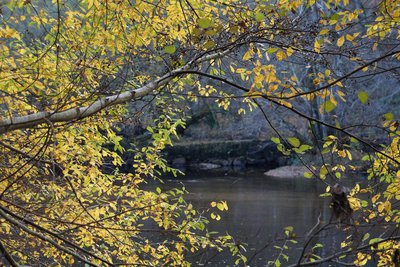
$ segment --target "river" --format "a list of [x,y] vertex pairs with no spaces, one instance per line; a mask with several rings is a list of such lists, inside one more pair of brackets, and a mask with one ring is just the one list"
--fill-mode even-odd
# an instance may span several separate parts
[[[279,178],[267,177],[260,170],[239,173],[231,173],[209,174],[190,173],[180,178],[165,179],[164,189],[175,187],[180,187],[183,183],[189,192],[185,199],[196,207],[209,207],[211,201],[218,200],[228,201],[229,211],[222,214],[222,219],[218,221],[211,221],[209,228],[223,233],[227,231],[235,238],[236,242],[247,244],[245,253],[249,261],[249,266],[268,266],[268,261],[275,260],[280,250],[273,247],[282,243],[272,241],[284,237],[283,227],[292,226],[299,242],[296,246],[300,248],[304,241],[304,236],[317,222],[319,217],[321,221],[330,221],[329,198],[321,198],[320,194],[325,192],[325,186],[317,181],[303,178]],[[206,253],[193,259],[193,266],[235,266],[226,254]],[[326,235],[321,237],[318,242],[329,243],[329,248],[338,242],[335,236],[331,237]],[[291,249],[288,255],[290,256],[289,262],[296,262],[301,252],[301,248]],[[282,266],[287,266],[288,262],[281,258]],[[329,250],[326,245],[324,255]]]

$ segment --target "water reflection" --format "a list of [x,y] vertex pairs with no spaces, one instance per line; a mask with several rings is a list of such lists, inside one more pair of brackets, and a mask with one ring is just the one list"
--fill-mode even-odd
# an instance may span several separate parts
[[[209,207],[210,202],[214,200],[227,200],[229,205],[229,212],[223,214],[220,222],[211,222],[208,229],[223,232],[227,231],[234,236],[237,242],[248,244],[247,257],[251,259],[250,266],[267,266],[267,261],[276,258],[277,249],[271,245],[263,249],[270,241],[283,236],[282,229],[287,226],[293,226],[298,237],[304,236],[316,223],[319,216],[322,221],[329,221],[330,216],[329,203],[330,199],[318,197],[325,191],[324,185],[315,181],[301,178],[282,179],[264,176],[260,171],[240,174],[216,175],[189,174],[181,179],[167,179],[163,189],[180,186],[183,182],[189,192],[186,199],[198,207]],[[214,255],[209,253],[201,255],[198,259],[193,259],[197,265],[216,266],[233,266],[232,262],[227,261],[227,255]],[[297,249],[290,252],[292,262],[300,255],[301,251]],[[324,239],[334,238],[325,235]],[[330,245],[336,240],[329,240]],[[328,240],[322,240],[325,244]]]

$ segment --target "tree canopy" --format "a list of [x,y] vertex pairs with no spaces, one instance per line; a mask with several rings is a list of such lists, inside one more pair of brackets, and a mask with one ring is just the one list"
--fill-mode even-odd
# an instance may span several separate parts
[[[310,165],[305,177],[327,184],[327,190],[334,198],[333,206],[339,224],[364,227],[384,224],[389,227],[373,232],[363,232],[360,238],[350,231],[340,247],[328,257],[321,257],[312,249],[312,256],[300,258],[294,266],[314,265],[326,261],[361,266],[375,260],[379,266],[398,266],[400,259],[398,234],[400,187],[399,110],[383,110],[376,121],[348,124],[347,117],[358,116],[370,106],[381,113],[380,107],[399,97],[400,23],[400,1],[297,0],[293,1],[193,0],[86,0],[18,1],[8,0],[1,3],[0,39],[0,251],[8,263],[14,266],[24,264],[109,266],[126,265],[153,266],[189,266],[187,255],[203,249],[230,250],[239,265],[247,262],[242,249],[230,235],[219,235],[206,230],[208,220],[219,219],[219,212],[228,210],[227,202],[213,202],[205,213],[184,200],[185,188],[150,191],[141,186],[150,178],[158,179],[165,172],[178,172],[167,164],[162,152],[177,137],[177,128],[186,126],[183,106],[202,98],[212,98],[221,109],[235,109],[241,115],[258,108],[274,130],[268,114],[275,108],[284,109],[305,122],[314,141],[303,140],[297,136],[286,136],[277,131],[273,140],[284,155],[296,155],[300,160],[305,152],[316,151],[322,159],[322,166]],[[159,115],[147,129],[152,139],[144,145],[132,148],[134,173],[119,172],[126,148],[121,145],[119,127],[130,115],[127,103],[137,107],[136,117],[156,109]],[[353,184],[350,193],[346,196],[341,185],[342,175],[351,169],[354,153],[364,153],[360,159],[368,162],[368,181],[364,184]],[[367,129],[386,137],[375,142],[364,135]],[[381,88],[381,79],[393,81],[393,88]],[[283,258],[272,262],[276,267],[286,262]],[[310,241],[304,240],[303,255]],[[238,109],[234,102],[244,103]],[[316,225],[321,232],[325,226]]]

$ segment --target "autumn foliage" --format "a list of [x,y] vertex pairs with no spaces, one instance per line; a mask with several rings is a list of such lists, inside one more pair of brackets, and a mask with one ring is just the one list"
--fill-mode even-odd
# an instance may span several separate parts
[[[304,1],[264,1],[186,0],[132,1],[124,0],[18,1],[8,0],[1,5],[0,43],[0,250],[4,259],[13,266],[20,264],[53,266],[78,264],[92,266],[136,265],[141,266],[189,266],[188,255],[206,249],[231,251],[237,265],[245,265],[247,260],[242,249],[231,236],[209,233],[206,226],[209,220],[220,219],[219,212],[229,210],[226,202],[215,200],[206,212],[200,212],[184,199],[185,188],[152,191],[142,188],[147,179],[158,179],[166,172],[177,173],[162,156],[162,149],[173,144],[178,128],[186,125],[181,107],[188,101],[197,101],[199,97],[213,97],[220,108],[230,109],[234,100],[246,104],[236,110],[241,115],[260,108],[269,124],[267,108],[285,109],[307,122],[314,141],[308,142],[295,136],[283,136],[278,131],[272,140],[283,154],[301,157],[306,153],[317,150],[323,160],[321,165],[310,165],[306,177],[326,184],[328,193],[351,170],[354,150],[364,154],[361,159],[369,163],[368,180],[365,184],[354,184],[346,197],[353,213],[346,223],[353,226],[385,224],[389,227],[372,233],[361,232],[361,240],[345,239],[332,257],[321,257],[317,254],[301,258],[296,266],[312,265],[327,261],[361,266],[373,261],[379,266],[398,266],[400,244],[397,226],[400,219],[399,201],[400,161],[398,111],[387,111],[378,122],[357,127],[346,125],[338,110],[353,101],[365,106],[374,100],[367,88],[357,90],[353,98],[352,86],[365,76],[379,79],[388,73],[398,78],[400,26],[400,1],[350,1],[346,0]],[[122,146],[118,128],[128,116],[128,104],[142,107],[143,99],[151,99],[152,107],[162,113],[146,130],[151,134],[151,140],[141,147],[132,148],[134,173],[119,172],[126,148]],[[387,138],[378,146],[362,136],[363,127],[379,128]],[[292,259],[283,258],[272,261],[273,265],[289,265]],[[289,71],[285,66],[301,66],[298,72]],[[286,231],[288,239],[292,239],[291,229]],[[388,91],[400,88],[381,88]]]

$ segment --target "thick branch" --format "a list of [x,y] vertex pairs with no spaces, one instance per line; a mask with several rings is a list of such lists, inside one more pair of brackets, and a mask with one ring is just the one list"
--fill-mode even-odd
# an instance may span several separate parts
[[43,111],[23,116],[11,117],[6,119],[0,120],[0,134],[12,131],[18,129],[22,129],[31,128],[38,125],[46,123],[67,122],[75,121],[92,115],[107,107],[123,103],[143,97],[149,94],[155,90],[166,84],[181,73],[194,67],[198,64],[221,57],[228,53],[232,49],[230,48],[226,50],[203,56],[197,59],[190,61],[185,65],[172,71],[157,79],[139,88],[102,98],[87,106],[73,108],[62,111]]

